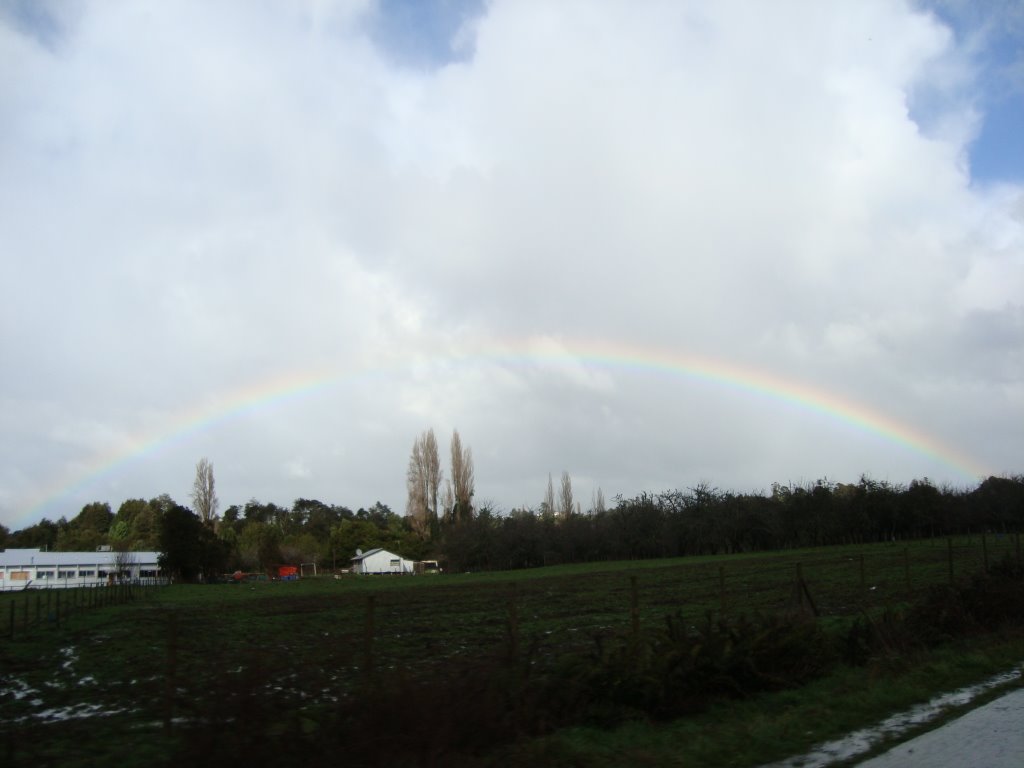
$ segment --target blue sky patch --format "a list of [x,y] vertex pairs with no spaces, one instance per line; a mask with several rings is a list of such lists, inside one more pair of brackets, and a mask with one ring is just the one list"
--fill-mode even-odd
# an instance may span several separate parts
[[480,15],[484,8],[484,0],[381,0],[377,11],[369,21],[368,31],[375,42],[398,64],[414,68],[435,69],[455,61],[467,60],[473,52],[456,44],[458,31],[464,23]]
[[1024,6],[1018,2],[961,3],[954,0],[932,0],[923,6],[952,28],[959,41],[967,40],[980,34],[985,44],[974,59],[979,68],[975,94],[975,106],[982,114],[982,122],[978,136],[968,150],[972,180],[983,183],[1024,181],[1024,61]]
[[16,29],[22,33],[34,39],[46,48],[53,49],[62,36],[61,24],[52,10],[50,4],[41,0],[4,0],[0,5],[0,19],[6,20]]

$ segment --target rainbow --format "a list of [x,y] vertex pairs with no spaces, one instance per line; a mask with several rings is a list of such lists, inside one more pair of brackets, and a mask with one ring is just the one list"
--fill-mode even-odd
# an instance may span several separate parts
[[620,344],[612,341],[564,340],[552,337],[536,337],[526,340],[462,351],[418,355],[413,363],[406,360],[381,365],[356,367],[344,371],[321,369],[291,375],[272,377],[192,405],[161,421],[170,427],[157,427],[125,439],[50,485],[23,517],[35,521],[54,503],[90,486],[128,464],[154,454],[167,446],[254,412],[279,407],[353,380],[377,377],[390,378],[442,367],[446,370],[486,366],[515,369],[620,372],[635,375],[658,375],[700,381],[808,411],[903,447],[946,466],[965,478],[976,480],[992,473],[983,465],[923,431],[865,405],[764,370],[662,348]]

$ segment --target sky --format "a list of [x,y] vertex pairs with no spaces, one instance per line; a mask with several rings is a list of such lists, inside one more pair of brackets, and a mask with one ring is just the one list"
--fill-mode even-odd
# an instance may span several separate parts
[[540,505],[549,476],[568,472],[584,511],[599,487],[606,499],[706,485],[737,492],[770,491],[771,484],[915,480],[968,489],[989,475],[1024,473],[1024,10],[1017,2],[754,1],[314,0],[285,3],[87,0],[0,0],[0,499],[0,523],[11,529],[76,515],[85,503],[169,495],[187,505],[198,460],[212,461],[221,506],[311,498],[356,509],[379,501],[404,513],[408,459],[416,436],[433,428],[445,459],[453,429],[474,454],[477,500],[503,511]]

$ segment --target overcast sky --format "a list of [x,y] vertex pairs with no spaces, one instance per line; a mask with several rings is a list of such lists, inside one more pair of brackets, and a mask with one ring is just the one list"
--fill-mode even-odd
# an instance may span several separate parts
[[433,427],[445,456],[453,427],[474,453],[477,499],[503,509],[540,505],[549,474],[570,473],[584,510],[599,486],[607,498],[708,483],[728,491],[770,490],[771,483],[922,479],[971,488],[983,475],[1024,473],[1024,13],[1020,3],[880,0],[764,2],[358,0],[335,2],[0,0],[0,523],[12,529],[77,513],[84,503],[168,494],[187,504],[197,460],[212,460],[222,508],[254,498],[289,506],[299,496],[356,508],[380,501],[404,513],[406,467],[415,436]]

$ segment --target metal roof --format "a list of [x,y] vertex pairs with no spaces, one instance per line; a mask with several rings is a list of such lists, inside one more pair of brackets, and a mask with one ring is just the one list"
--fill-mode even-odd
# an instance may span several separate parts
[[[25,566],[31,567],[97,565],[115,565],[117,556],[123,553],[112,551],[78,552],[51,552],[38,549],[9,549],[0,551],[0,567]],[[140,551],[125,553],[131,556],[133,565],[147,565],[156,564],[160,555],[158,552]]]
[[393,553],[387,551],[382,548],[378,547],[378,548],[371,549],[356,556],[351,559],[354,561],[361,560],[379,552],[384,552],[394,557],[399,557]]

